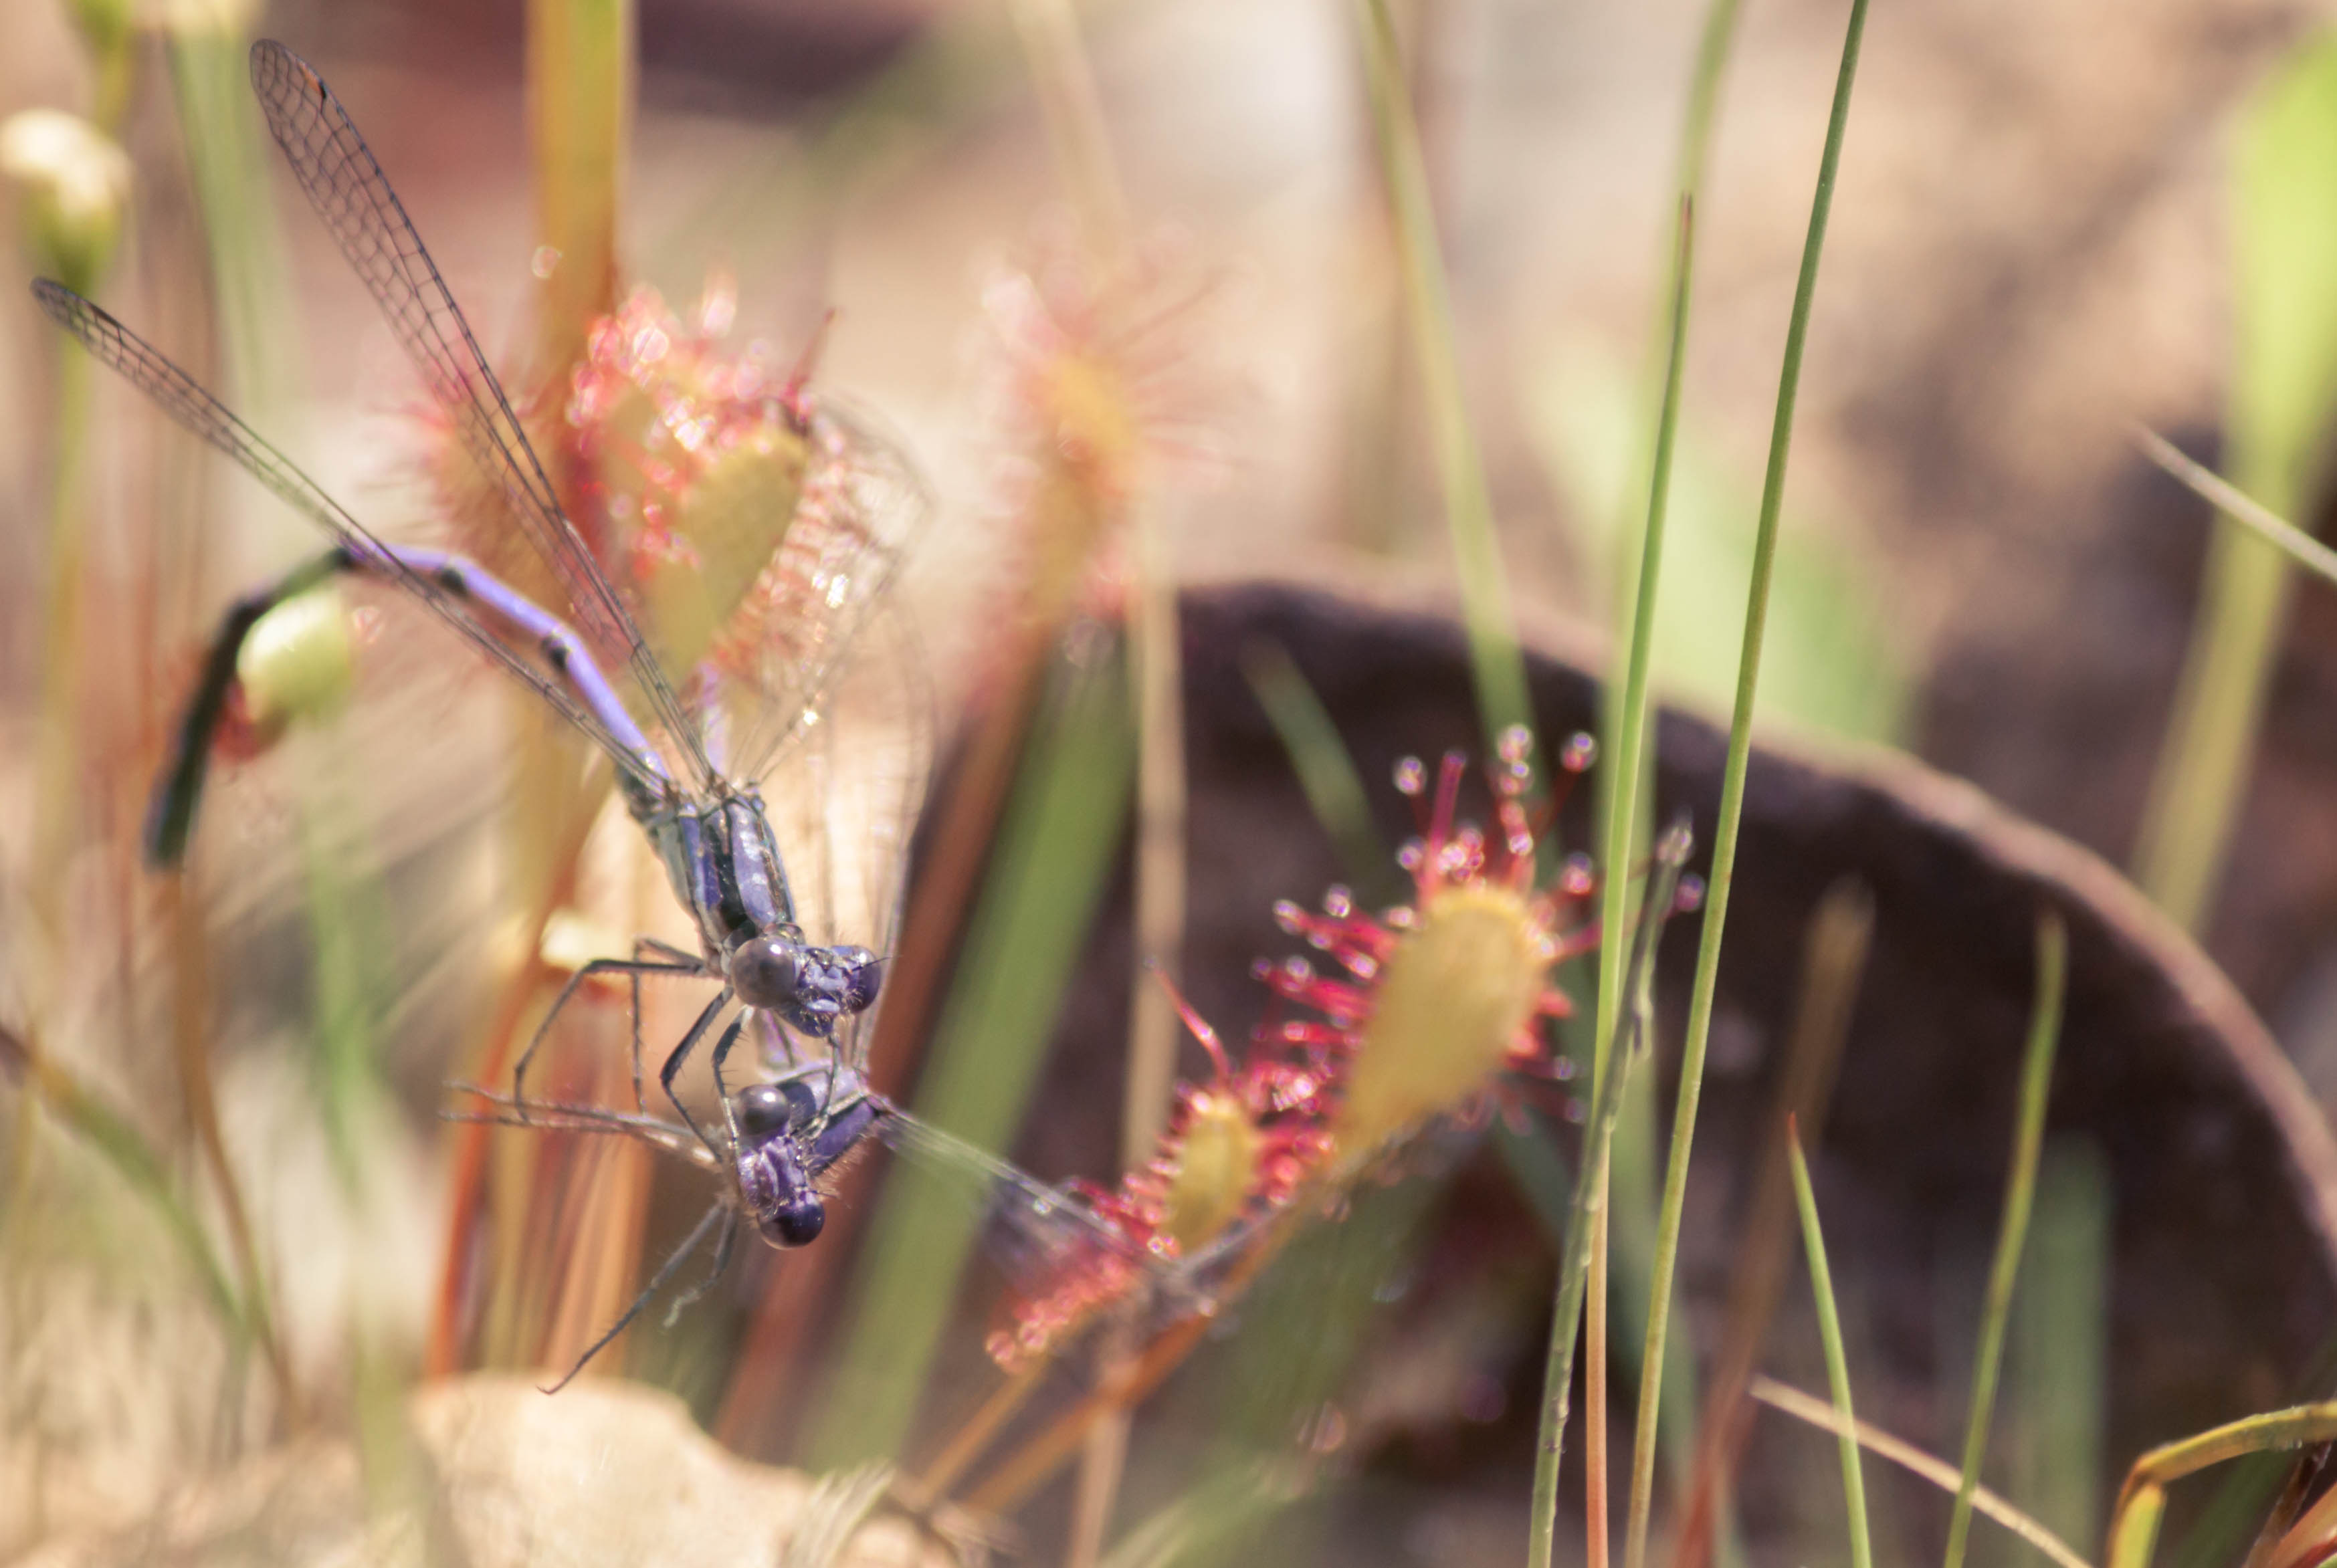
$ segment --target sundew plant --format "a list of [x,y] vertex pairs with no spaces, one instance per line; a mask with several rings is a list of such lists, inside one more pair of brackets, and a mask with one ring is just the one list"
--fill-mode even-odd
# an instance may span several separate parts
[[2317,1564],[2337,1548],[2337,1163],[2325,920],[2337,875],[2320,679],[2337,216],[2337,49],[2297,23],[2236,28],[2213,10],[1986,16],[1909,0],[1551,8],[1511,0],[871,8],[538,0],[501,12],[32,0],[1,18],[0,162],[23,307],[5,319],[5,655],[0,675],[0,1561],[1583,1563]]

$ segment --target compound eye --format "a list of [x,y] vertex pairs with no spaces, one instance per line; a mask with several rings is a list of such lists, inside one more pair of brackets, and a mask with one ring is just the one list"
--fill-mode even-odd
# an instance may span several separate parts
[[740,1090],[735,1097],[735,1112],[741,1135],[751,1142],[761,1143],[788,1129],[794,1122],[795,1109],[779,1084],[757,1084]]
[[801,954],[797,946],[777,936],[759,936],[736,949],[729,960],[728,974],[734,991],[747,1007],[764,1009],[776,1008],[794,999],[801,971]]
[[882,983],[884,962],[880,957],[865,947],[845,946],[833,950],[833,955],[842,972],[845,992],[839,999],[843,1011],[853,1014],[864,1012],[875,1001]]
[[807,1194],[800,1199],[783,1204],[758,1217],[758,1229],[768,1242],[777,1247],[790,1248],[808,1245],[822,1232],[825,1220],[824,1205],[818,1198]]

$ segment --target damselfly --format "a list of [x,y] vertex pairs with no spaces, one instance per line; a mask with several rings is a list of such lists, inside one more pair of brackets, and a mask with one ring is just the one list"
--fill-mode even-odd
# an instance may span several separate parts
[[484,1107],[449,1113],[459,1118],[633,1137],[718,1177],[717,1200],[638,1296],[552,1388],[562,1387],[669,1286],[684,1261],[713,1236],[713,1263],[699,1281],[672,1299],[667,1318],[698,1300],[728,1269],[743,1214],[768,1238],[874,1138],[934,1179],[934,1186],[962,1202],[980,1232],[984,1251],[1020,1290],[1074,1271],[1111,1272],[1120,1302],[1139,1302],[1157,1320],[1212,1310],[1218,1254],[1181,1261],[1150,1251],[1072,1192],[1052,1186],[913,1116],[872,1089],[857,1068],[828,1057],[784,1068],[773,1080],[747,1086],[726,1096],[726,1143],[717,1145],[691,1126],[597,1105],[519,1099],[474,1086],[460,1086]]
[[[598,745],[697,931],[698,951],[642,938],[631,957],[586,963],[559,997],[552,1017],[595,975],[702,977],[720,988],[665,1057],[658,1076],[685,1127],[718,1165],[752,1155],[759,1174],[743,1196],[759,1234],[777,1247],[804,1245],[819,1233],[825,1215],[816,1176],[883,1120],[860,1076],[852,1025],[875,1003],[884,961],[870,947],[807,938],[757,780],[836,676],[846,640],[882,595],[924,502],[905,463],[860,428],[789,386],[787,407],[807,454],[806,488],[852,526],[807,527],[799,513],[770,530],[801,620],[740,664],[693,663],[680,684],[561,503],[517,414],[379,164],[318,73],[279,44],[263,40],[250,53],[250,79],[268,123],[315,209],[376,299],[447,423],[502,493],[509,527],[566,599],[565,617],[542,607],[464,555],[385,543],[182,370],[96,306],[52,280],[33,285],[41,306],[97,357],[334,537],[329,550],[237,603],[216,635],[153,802],[147,850],[162,865],[181,859],[244,640],[269,609],[328,579],[352,573],[401,587]],[[824,1043],[825,1079],[800,1068],[777,1085],[731,1094],[722,1069],[751,1018],[794,1060],[794,1037]],[[685,1106],[674,1081],[694,1051],[707,1040],[726,1125],[710,1134]],[[525,1054],[515,1070],[512,1104],[523,1107]]]

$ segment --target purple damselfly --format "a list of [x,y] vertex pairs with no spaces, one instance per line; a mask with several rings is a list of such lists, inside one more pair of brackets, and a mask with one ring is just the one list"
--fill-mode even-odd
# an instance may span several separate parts
[[728,1267],[742,1215],[777,1246],[791,1244],[771,1233],[817,1204],[819,1189],[874,1139],[963,1202],[983,1232],[983,1250],[1019,1288],[1057,1277],[1065,1268],[1110,1257],[1129,1282],[1129,1299],[1157,1322],[1215,1310],[1217,1252],[1188,1262],[1156,1254],[1075,1193],[1040,1181],[1016,1167],[920,1120],[871,1088],[858,1069],[829,1058],[797,1065],[730,1094],[725,1105],[728,1149],[712,1144],[692,1128],[654,1116],[579,1104],[523,1100],[474,1086],[456,1086],[484,1106],[448,1113],[458,1119],[632,1137],[719,1178],[716,1201],[634,1300],[548,1391],[556,1391],[640,1315],[711,1234],[715,1257],[706,1275],[670,1300],[667,1321],[703,1295]]
[[[819,1177],[884,1119],[862,1076],[865,1027],[880,989],[884,959],[867,945],[814,941],[806,933],[758,781],[789,738],[803,732],[841,670],[845,645],[877,604],[925,506],[906,463],[847,415],[788,393],[824,505],[853,512],[856,527],[823,532],[780,520],[807,619],[773,657],[721,673],[698,667],[679,685],[557,498],[507,396],[379,164],[318,73],[279,44],[262,40],[250,52],[252,88],[308,200],[376,300],[442,414],[501,493],[509,527],[565,597],[565,615],[543,608],[464,555],[386,543],[178,366],[95,305],[50,279],[33,285],[41,307],[98,358],[333,537],[329,550],[236,603],[215,635],[154,797],[146,839],[150,860],[168,867],[182,859],[245,638],[271,607],[346,574],[381,579],[402,588],[599,745],[697,932],[698,951],[643,937],[628,959],[596,959],[576,970],[517,1063],[507,1105],[525,1119],[524,1072],[556,1017],[593,976],[621,975],[633,984],[636,1101],[640,1089],[640,982],[643,977],[704,978],[720,988],[663,1059],[658,1079],[707,1164],[769,1174],[740,1183],[717,1250],[726,1258],[741,1209],[775,1247],[811,1242],[825,1221]],[[710,1133],[683,1103],[675,1077],[707,1040],[723,1124]],[[751,1020],[779,1084],[731,1092],[723,1067]],[[797,1043],[817,1042],[807,1065]]]

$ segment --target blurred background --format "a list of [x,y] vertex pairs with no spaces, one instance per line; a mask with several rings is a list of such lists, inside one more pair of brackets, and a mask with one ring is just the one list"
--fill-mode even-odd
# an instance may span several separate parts
[[[278,1355],[328,1405],[411,1375],[432,1337],[455,1170],[437,1086],[461,1074],[512,921],[513,852],[483,870],[474,840],[524,769],[443,716],[489,711],[477,680],[406,651],[393,611],[352,713],[286,751],[220,773],[196,873],[159,891],[130,856],[146,784],[209,627],[233,594],[315,547],[305,525],[103,381],[76,380],[54,331],[12,283],[0,311],[0,1018],[37,1035],[137,1135],[109,1154],[17,1127],[0,1337],[12,1360],[0,1466],[64,1528],[134,1518],[191,1466],[239,1451],[274,1419],[231,1345],[172,1314],[217,1281],[153,1264],[158,1235],[191,1224],[276,1279]],[[1761,712],[1775,733],[1902,748],[2123,867],[2136,859],[2211,555],[2208,511],[2138,451],[2137,424],[2215,464],[2229,448],[2248,195],[2234,174],[2243,115],[2324,9],[2202,0],[1885,0],[1873,11],[1811,331]],[[874,412],[926,476],[934,506],[901,585],[944,738],[999,673],[997,609],[1032,569],[1019,383],[1033,326],[1080,320],[1080,287],[1057,277],[1082,221],[1013,6],[893,0],[635,0],[639,76],[613,232],[618,268],[690,318],[703,297],[736,295],[730,339],[793,364],[832,311],[815,384]],[[1143,285],[1129,346],[1157,542],[1176,581],[1295,577],[1450,601],[1452,551],[1365,96],[1355,9],[1320,0],[1101,0],[1076,15]],[[241,47],[274,36],[313,63],[353,112],[499,365],[529,357],[543,272],[521,4],[13,1],[0,15],[0,120],[50,108],[107,124],[121,150],[118,228],[84,281],[94,297],[197,371],[387,537],[428,535],[427,422],[395,342],[250,130]],[[1517,605],[1603,628],[1635,519],[1688,87],[1706,8],[1685,1],[1414,0],[1394,11],[1452,297],[1459,362]],[[1836,0],[1758,0],[1737,18],[1697,214],[1698,259],[1657,675],[1667,699],[1726,711],[1781,348],[1843,24]],[[2182,913],[2322,1095],[2337,1094],[2337,597],[2309,583],[2264,622],[2261,744],[2241,739],[2224,863]],[[101,1193],[153,1149],[160,1189],[220,1156],[243,1173],[243,1214],[200,1196],[128,1219]],[[19,279],[57,265],[52,177],[20,162],[0,212]],[[76,715],[77,822],[44,825],[43,713]],[[216,1107],[190,1107],[172,1028],[191,1008],[215,1020]],[[60,677],[60,541],[73,539],[72,669]],[[115,1367],[114,1386],[32,1375],[84,1355]],[[137,1411],[155,1367],[208,1367]],[[162,969],[214,976],[195,1002],[154,982]],[[709,1407],[711,1372],[658,1374]],[[2311,526],[2318,485],[2298,482],[2284,500]],[[0,1556],[38,1537],[0,1526]]]

